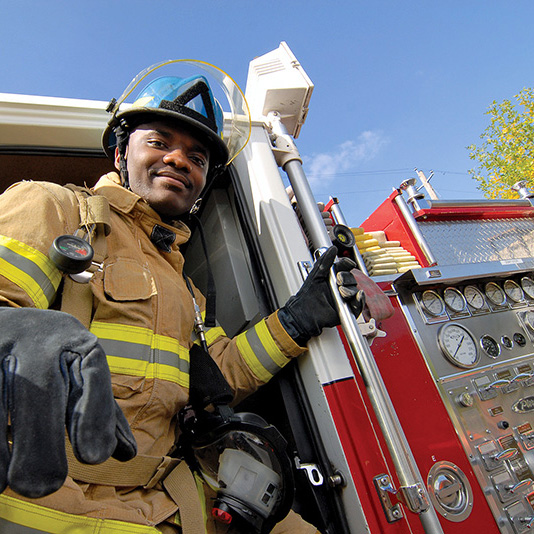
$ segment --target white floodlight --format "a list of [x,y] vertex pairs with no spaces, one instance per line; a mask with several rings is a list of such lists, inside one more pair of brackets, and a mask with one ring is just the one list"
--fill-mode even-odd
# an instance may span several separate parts
[[257,58],[250,62],[245,95],[248,103],[253,120],[265,121],[265,119],[270,112],[277,112],[289,134],[297,138],[304,123],[307,115],[309,103],[314,85],[286,43],[281,41],[279,48]]

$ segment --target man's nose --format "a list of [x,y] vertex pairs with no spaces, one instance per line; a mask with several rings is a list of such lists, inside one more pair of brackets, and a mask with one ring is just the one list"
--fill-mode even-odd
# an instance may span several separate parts
[[163,158],[163,162],[168,165],[171,165],[177,168],[183,169],[190,173],[192,169],[192,165],[186,154],[182,149],[178,148],[168,152]]

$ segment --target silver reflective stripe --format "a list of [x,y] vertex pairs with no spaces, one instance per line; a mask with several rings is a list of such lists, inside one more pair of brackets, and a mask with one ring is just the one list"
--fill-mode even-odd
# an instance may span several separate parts
[[56,289],[46,274],[41,270],[37,264],[6,247],[0,245],[0,257],[12,265],[30,276],[41,289],[49,303],[52,302],[56,293]]
[[39,530],[10,522],[4,519],[0,518],[0,533],[5,534],[49,534],[45,531]]
[[254,354],[262,365],[267,371],[273,375],[283,368],[274,361],[266,350],[259,337],[255,329],[253,328],[245,333],[246,338]]
[[115,340],[111,340],[99,337],[99,341],[104,350],[106,355],[143,361],[150,363],[159,363],[176,368],[185,373],[189,373],[189,362],[183,359],[176,353],[155,348],[153,349],[147,345]]

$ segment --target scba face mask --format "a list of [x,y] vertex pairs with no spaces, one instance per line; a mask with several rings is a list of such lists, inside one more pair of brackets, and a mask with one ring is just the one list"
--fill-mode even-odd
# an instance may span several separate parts
[[218,406],[214,413],[202,412],[193,414],[182,411],[180,419],[182,451],[187,450],[190,462],[217,495],[211,511],[212,517],[217,521],[230,525],[242,533],[266,534],[289,513],[294,496],[294,481],[291,463],[286,451],[287,443],[276,428],[254,413],[235,413],[227,406]]

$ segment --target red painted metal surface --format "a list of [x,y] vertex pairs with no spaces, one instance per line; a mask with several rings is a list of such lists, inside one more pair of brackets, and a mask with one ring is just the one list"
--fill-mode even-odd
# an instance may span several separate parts
[[508,206],[510,207],[474,206],[456,206],[454,207],[423,209],[413,214],[416,220],[435,221],[466,220],[497,219],[506,218],[530,218],[534,217],[534,207]]
[[[480,532],[483,524],[484,534],[498,534],[499,530],[469,463],[452,423],[409,327],[395,298],[395,315],[378,326],[387,331],[387,337],[376,339],[371,348],[425,484],[430,469],[437,462],[445,460],[454,463],[465,473],[473,491],[473,510],[468,518],[461,522],[452,522],[437,514],[445,534],[464,534],[468,532]],[[369,526],[371,534],[424,534],[419,517],[403,508],[405,518],[394,523],[387,523],[372,478],[382,473],[391,474],[396,488],[400,485],[394,473],[393,465],[356,364],[346,347],[357,379],[332,383],[324,388],[333,416]]]
[[377,231],[384,231],[388,240],[393,241],[400,241],[402,246],[415,257],[421,266],[426,267],[430,265],[418,243],[414,238],[408,225],[405,221],[397,205],[394,200],[400,193],[395,191],[360,225],[366,232]]

